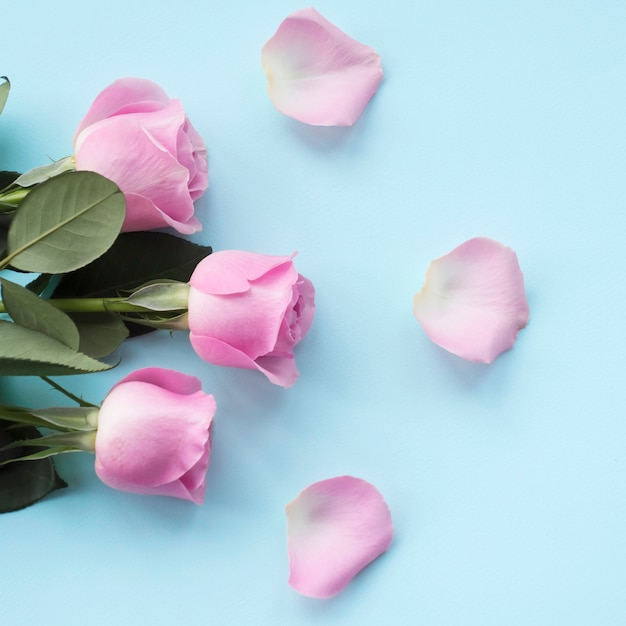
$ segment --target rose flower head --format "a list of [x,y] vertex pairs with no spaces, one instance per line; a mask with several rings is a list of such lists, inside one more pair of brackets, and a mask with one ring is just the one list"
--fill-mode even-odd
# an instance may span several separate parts
[[294,346],[306,335],[313,321],[315,291],[311,282],[296,271],[291,256],[273,256],[249,252],[232,250],[213,253],[198,264],[190,279],[189,310],[190,343],[202,359],[212,364],[258,370],[264,373],[273,384],[290,387],[298,377],[293,351]]
[[87,170],[96,172],[115,182],[125,195],[127,209],[122,231],[148,230],[163,227],[171,227],[183,234],[190,234],[202,229],[200,223],[194,215],[194,202],[208,187],[207,151],[204,142],[188,119],[179,100],[171,99],[160,86],[146,79],[124,78],[114,82],[98,95],[76,130],[74,144],[76,170]]
[[176,371],[159,368],[144,368],[131,373],[115,385],[104,399],[98,414],[98,425],[95,443],[95,469],[98,476],[104,483],[118,490],[146,494],[171,496],[189,500],[199,504],[203,502],[211,448],[211,429],[216,406],[213,396],[203,393],[199,379]]

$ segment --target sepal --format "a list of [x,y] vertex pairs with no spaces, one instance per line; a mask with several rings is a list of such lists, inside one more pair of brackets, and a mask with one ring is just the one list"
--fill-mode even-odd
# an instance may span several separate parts
[[0,467],[13,463],[23,461],[34,461],[65,453],[87,451],[92,453],[95,449],[96,430],[82,432],[65,432],[21,440],[15,440],[0,448],[0,452],[6,451],[17,448],[25,448],[40,447],[45,449],[35,452],[25,454],[4,460],[0,462]]
[[22,174],[12,183],[21,187],[30,187],[36,185],[62,173],[75,170],[75,166],[74,157],[69,156],[45,165],[36,167]]
[[56,430],[79,431],[88,431],[95,430],[97,426],[97,418],[99,407],[58,407],[39,409],[29,409],[20,407],[0,405],[0,419],[13,424],[26,425],[41,428],[47,428]]
[[157,313],[149,313],[139,314],[142,316],[119,315],[124,321],[133,324],[137,324],[153,330],[189,330],[188,313],[186,310],[185,312],[173,315],[161,315]]
[[186,311],[188,307],[189,294],[190,288],[188,283],[173,281],[160,281],[142,286],[125,299],[127,302],[135,305],[141,306],[152,311],[166,312],[181,311]]

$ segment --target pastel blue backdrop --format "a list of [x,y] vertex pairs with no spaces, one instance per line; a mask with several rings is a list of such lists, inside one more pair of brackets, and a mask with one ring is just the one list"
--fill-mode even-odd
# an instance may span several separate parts
[[[333,23],[382,54],[385,82],[356,125],[346,130],[308,127],[278,114],[266,94],[259,49],[289,13],[304,6],[287,0],[219,2],[35,1],[3,5],[1,70],[14,85],[0,123],[0,168],[24,170],[70,154],[73,131],[97,93],[116,78],[136,75],[152,79],[181,101],[209,148],[211,187],[197,206],[205,230],[195,238],[218,249],[244,249],[277,255],[298,251],[297,266],[317,286],[317,316],[311,332],[296,350],[301,379],[288,391],[273,386],[258,373],[217,368],[199,361],[184,334],[157,333],[124,344],[121,366],[107,373],[64,379],[68,388],[98,403],[117,379],[140,366],[163,365],[199,376],[219,403],[205,505],[115,492],[97,481],[91,456],[65,456],[57,464],[70,486],[32,508],[0,517],[1,568],[0,603],[3,624],[238,625],[621,626],[626,623],[626,406],[624,376],[625,328],[626,5],[616,0],[474,0],[321,0],[314,6]],[[430,343],[412,315],[412,296],[421,286],[429,261],[476,235],[492,237],[516,249],[525,277],[532,321],[513,349],[488,366],[463,362]],[[396,524],[393,546],[337,597],[326,602],[301,597],[289,587],[284,506],[311,482],[347,473],[365,478],[382,490]],[[46,406],[63,400],[38,379],[10,378],[0,381],[2,401]]]

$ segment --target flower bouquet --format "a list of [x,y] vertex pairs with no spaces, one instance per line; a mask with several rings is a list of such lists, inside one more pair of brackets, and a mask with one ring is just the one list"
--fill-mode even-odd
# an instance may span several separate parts
[[[0,375],[41,376],[76,406],[44,408],[0,406],[0,512],[26,507],[65,484],[52,464],[54,455],[75,451],[95,452],[95,472],[107,484],[121,490],[174,496],[202,503],[210,454],[212,421],[215,410],[214,397],[201,391],[199,379],[157,367],[141,369],[119,381],[99,406],[83,400],[50,377],[102,372],[116,365],[115,351],[126,338],[156,329],[188,331],[191,344],[202,360],[219,365],[260,370],[276,385],[291,386],[298,375],[292,350],[312,325],[314,306],[314,286],[296,271],[292,256],[273,256],[241,251],[212,252],[211,248],[153,228],[171,228],[186,236],[202,229],[193,204],[208,187],[207,149],[177,100],[170,99],[161,87],[145,79],[126,78],[116,81],[100,93],[76,129],[73,155],[23,173],[1,172],[0,208],[6,229],[4,249],[0,257]],[[0,91],[3,107],[11,84],[5,78]]]

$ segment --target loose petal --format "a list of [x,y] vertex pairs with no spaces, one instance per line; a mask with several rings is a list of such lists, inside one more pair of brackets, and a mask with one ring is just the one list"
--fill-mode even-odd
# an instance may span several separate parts
[[390,511],[382,496],[374,486],[364,480],[350,476],[341,476],[312,484],[286,507],[288,523],[288,549],[290,565],[289,584],[301,594],[318,598],[328,598],[340,592],[359,571],[387,550],[391,542],[393,533]]
[[350,126],[356,121],[382,81],[383,75],[380,57],[373,49],[354,40],[327,20],[312,7],[294,12],[283,21],[274,35],[262,48],[262,65],[268,79],[268,94],[279,111],[304,123],[325,126]]
[[414,314],[431,340],[445,349],[467,360],[488,363],[492,362],[500,353],[511,348],[515,342],[519,330],[527,325],[529,318],[529,309],[525,295],[523,275],[515,251],[491,239],[478,237],[467,241],[446,255],[431,262],[424,285],[414,298]]

